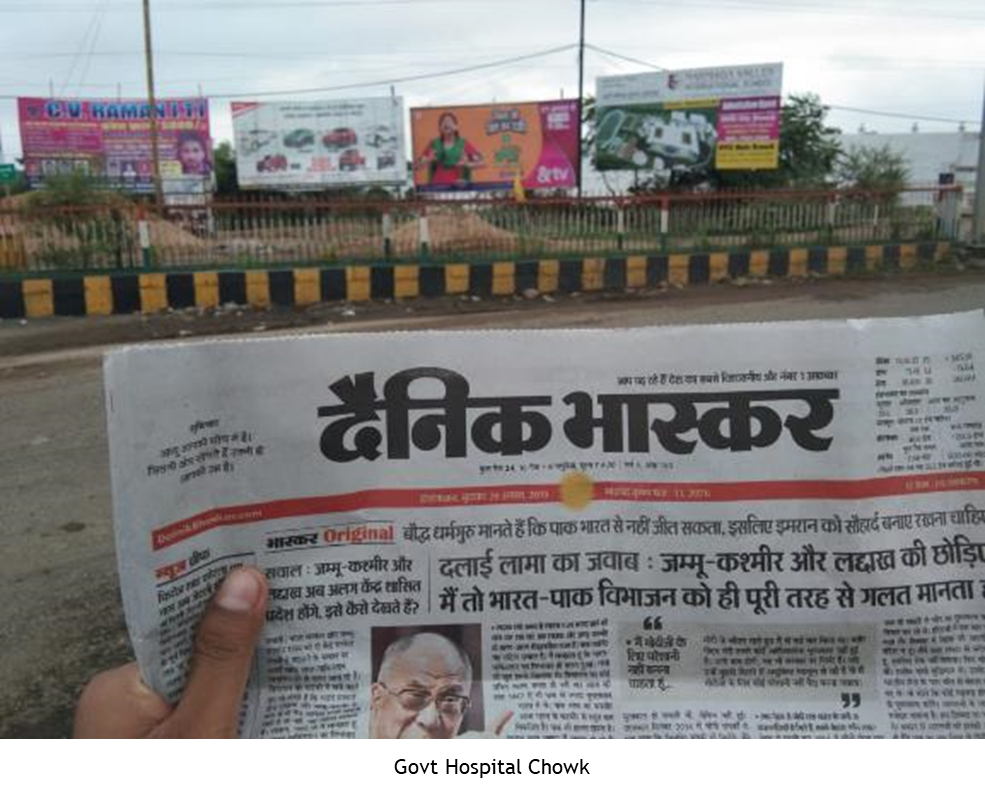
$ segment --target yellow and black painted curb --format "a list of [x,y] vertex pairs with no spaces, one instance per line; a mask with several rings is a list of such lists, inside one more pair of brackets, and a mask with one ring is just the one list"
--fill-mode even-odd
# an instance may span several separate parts
[[137,273],[130,270],[98,275],[29,276],[0,279],[0,319],[54,316],[81,316],[160,312],[167,309],[210,308],[231,304],[264,308],[275,306],[299,306],[338,301],[360,302],[376,299],[397,299],[465,294],[487,297],[507,296],[533,289],[543,293],[567,293],[652,288],[666,282],[677,285],[695,285],[737,278],[779,278],[853,274],[878,270],[904,270],[939,261],[950,253],[950,243],[929,242],[912,244],[786,249],[744,252],[516,261],[466,264],[308,267],[219,271]]

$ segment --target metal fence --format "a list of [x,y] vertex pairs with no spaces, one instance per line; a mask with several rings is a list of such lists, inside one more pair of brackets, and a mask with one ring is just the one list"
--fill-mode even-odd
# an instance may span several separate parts
[[785,192],[680,194],[611,198],[513,200],[501,198],[364,202],[266,198],[262,201],[214,202],[204,206],[170,207],[162,216],[132,205],[35,211],[28,208],[0,210],[0,270],[12,271],[124,269],[128,268],[292,266],[374,262],[452,262],[480,258],[571,257],[825,245],[852,245],[958,239],[960,226],[960,188],[932,188],[885,194],[853,192]]

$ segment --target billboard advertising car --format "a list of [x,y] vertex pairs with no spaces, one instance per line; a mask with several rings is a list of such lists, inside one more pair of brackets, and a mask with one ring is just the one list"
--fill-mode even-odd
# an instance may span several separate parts
[[775,169],[778,165],[782,79],[782,64],[761,64],[598,78],[597,88],[596,139],[596,167],[600,170],[634,170],[650,172],[669,180],[674,171]]
[[[126,100],[19,98],[18,113],[26,175],[34,187],[53,175],[82,172],[135,192],[153,192],[152,152],[149,103],[141,100]],[[213,169],[208,100],[203,98],[163,99],[156,102],[162,179],[178,182],[190,180],[210,184]]]
[[518,177],[526,189],[559,189],[577,187],[580,150],[580,105],[576,100],[455,107],[417,108],[410,111],[413,142],[414,185],[422,191],[511,189]]
[[400,185],[407,179],[403,109],[403,100],[395,97],[356,100],[272,103],[236,103],[232,104],[238,179],[243,188],[307,189],[368,185]]

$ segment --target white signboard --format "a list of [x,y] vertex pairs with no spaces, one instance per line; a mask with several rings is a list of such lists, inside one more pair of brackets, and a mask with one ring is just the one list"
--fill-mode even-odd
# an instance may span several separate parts
[[403,101],[399,98],[379,98],[373,99],[320,102],[260,103],[236,103],[232,105],[239,186],[247,188],[309,188],[403,183],[407,176],[404,131]]
[[783,63],[773,63],[644,73],[599,78],[597,82],[597,104],[601,107],[615,105],[667,103],[683,101],[737,97],[779,96],[782,91]]

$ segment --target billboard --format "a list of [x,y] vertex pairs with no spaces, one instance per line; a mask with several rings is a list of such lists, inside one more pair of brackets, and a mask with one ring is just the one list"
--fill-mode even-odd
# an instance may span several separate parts
[[[46,177],[80,171],[134,192],[153,192],[153,177],[149,103],[139,100],[99,100],[19,98],[18,114],[26,174],[32,186],[39,186]],[[163,99],[157,102],[157,110],[162,180],[172,182],[192,181],[210,184],[213,165],[207,98]]]
[[556,189],[577,187],[580,150],[580,106],[576,100],[555,101],[456,107],[418,108],[411,111],[415,187],[426,191],[510,189],[518,177],[526,189]]
[[596,144],[596,167],[600,170],[638,170],[652,172],[667,178],[675,171],[774,169],[778,167],[782,79],[782,64],[758,64],[599,78],[597,83]]
[[402,184],[407,178],[406,153],[402,99],[389,97],[343,101],[271,103],[232,103],[238,180],[241,186],[247,188],[311,189],[338,186]]

